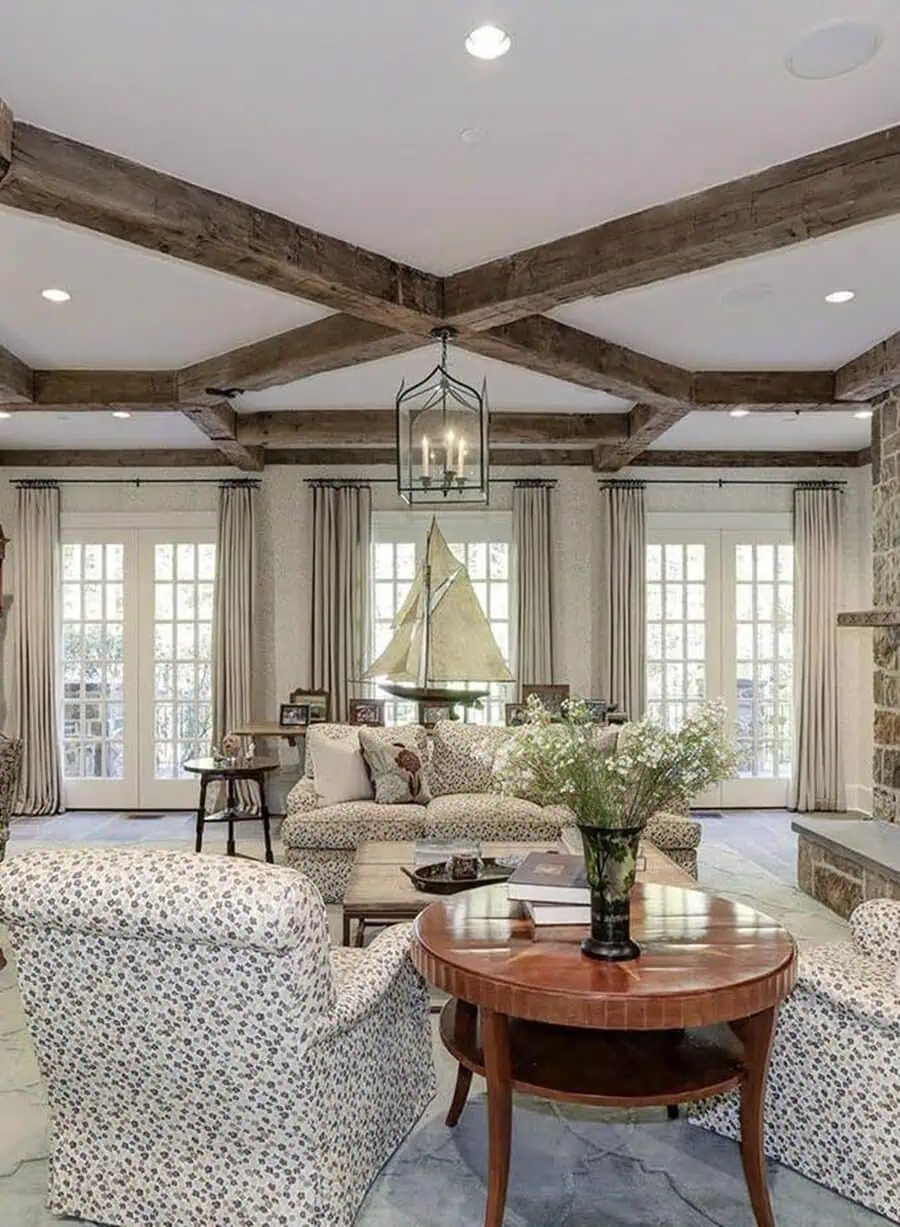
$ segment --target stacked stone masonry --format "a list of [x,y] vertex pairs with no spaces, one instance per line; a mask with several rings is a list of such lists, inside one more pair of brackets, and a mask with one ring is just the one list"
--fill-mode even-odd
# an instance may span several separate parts
[[800,889],[846,919],[857,905],[867,899],[882,898],[900,899],[900,883],[848,856],[806,838],[801,834],[798,840],[797,876]]
[[[873,595],[875,607],[900,607],[900,391],[893,390],[873,400],[872,439],[873,531]],[[879,629],[873,630],[874,701],[873,817],[892,822],[900,821],[900,628]]]

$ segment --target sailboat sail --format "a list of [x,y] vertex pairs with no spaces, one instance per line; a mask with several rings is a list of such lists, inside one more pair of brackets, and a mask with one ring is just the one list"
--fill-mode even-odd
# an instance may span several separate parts
[[434,519],[429,530],[425,559],[394,622],[394,635],[383,652],[364,674],[365,678],[386,677],[392,681],[425,685],[437,681],[511,681],[512,677],[473,588],[466,569],[451,552]]

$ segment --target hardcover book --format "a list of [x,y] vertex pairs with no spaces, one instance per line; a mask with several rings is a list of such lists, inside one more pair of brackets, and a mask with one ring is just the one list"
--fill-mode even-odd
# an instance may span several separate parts
[[580,926],[589,925],[591,920],[591,910],[589,905],[578,904],[539,902],[533,902],[529,900],[522,900],[523,906],[528,917],[535,926],[550,926],[557,925]]
[[508,879],[508,894],[510,899],[537,902],[578,904],[590,904],[590,891],[583,857],[559,853],[533,852],[528,855]]

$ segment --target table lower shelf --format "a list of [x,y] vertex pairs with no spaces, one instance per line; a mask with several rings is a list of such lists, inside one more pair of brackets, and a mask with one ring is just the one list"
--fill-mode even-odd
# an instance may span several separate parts
[[[736,1087],[743,1078],[742,1045],[728,1025],[672,1031],[606,1031],[545,1024],[511,1018],[509,1025],[513,1089],[544,1098],[606,1106],[644,1106],[667,1105],[701,1099]],[[443,1044],[460,1063],[476,1073],[485,1075],[480,1025],[471,1029],[465,1014],[469,1007],[453,998],[441,1010],[440,1031]]]

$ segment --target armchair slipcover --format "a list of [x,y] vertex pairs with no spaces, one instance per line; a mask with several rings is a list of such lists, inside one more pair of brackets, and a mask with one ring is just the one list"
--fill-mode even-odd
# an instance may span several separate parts
[[[777,1025],[770,1070],[766,1106],[765,1152],[772,1158],[853,1200],[900,1223],[900,988],[896,979],[900,962],[900,901],[877,899],[860,904],[850,917],[851,941],[801,949],[798,986],[782,1006]],[[730,1137],[737,1137],[737,1100],[733,1093],[704,1103],[694,1122]]]
[[11,738],[0,732],[0,861],[4,860],[6,845],[8,841],[10,816],[16,800],[23,750],[23,741],[19,738]]
[[172,852],[97,849],[33,852],[14,858],[0,874],[0,918],[9,924],[30,1033],[47,1083],[51,1125],[48,1206],[52,1212],[125,1227],[349,1227],[372,1179],[418,1117],[433,1093],[433,1069],[425,987],[408,958],[409,930],[404,925],[388,929],[363,951],[330,951],[324,905],[313,885],[293,871],[246,862]]

